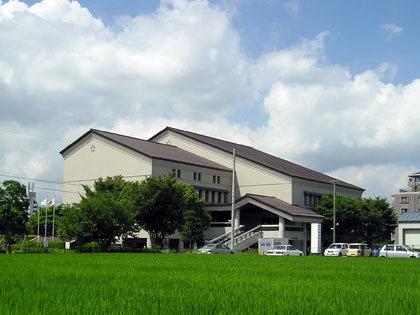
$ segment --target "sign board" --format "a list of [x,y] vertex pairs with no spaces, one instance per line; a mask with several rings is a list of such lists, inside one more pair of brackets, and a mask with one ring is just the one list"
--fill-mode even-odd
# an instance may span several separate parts
[[311,223],[311,254],[321,254],[321,224],[317,223]]
[[286,238],[260,238],[258,241],[258,250],[259,254],[263,255],[265,254],[267,250],[273,249],[275,246],[279,245],[283,245],[288,244],[288,239]]

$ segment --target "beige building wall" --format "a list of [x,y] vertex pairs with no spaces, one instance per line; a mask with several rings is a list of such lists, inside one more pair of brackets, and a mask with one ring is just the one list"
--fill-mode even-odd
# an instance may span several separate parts
[[391,205],[394,209],[398,217],[407,212],[414,211],[420,211],[420,192],[403,192],[398,194],[392,195],[393,199],[391,202]]
[[[222,190],[229,191],[229,195],[230,194],[232,183],[232,173],[228,171],[219,170],[208,168],[187,164],[170,161],[154,159],[153,162],[152,176],[160,176],[165,175],[172,172],[173,169],[180,170],[181,172],[181,176],[178,180],[187,184],[189,184],[195,187],[200,187],[217,190]],[[198,174],[199,172],[201,175],[201,180],[199,181],[198,179],[194,180],[194,172]],[[219,184],[213,182],[213,176],[219,176],[220,180]]]
[[[244,159],[236,157],[236,172],[237,188],[235,192],[236,199],[248,193],[273,196],[290,203],[292,202],[292,181],[291,177]],[[233,168],[232,155],[210,146],[178,134],[171,132],[165,132],[153,140],[162,143],[174,145],[188,151],[206,158],[229,168]]]
[[80,194],[84,192],[82,184],[92,186],[94,181],[100,177],[104,178],[108,176],[123,175],[126,180],[143,180],[148,175],[152,175],[152,163],[151,159],[141,154],[110,141],[96,134],[91,133],[68,150],[63,155],[64,162],[63,183],[63,202],[68,204],[80,201]]

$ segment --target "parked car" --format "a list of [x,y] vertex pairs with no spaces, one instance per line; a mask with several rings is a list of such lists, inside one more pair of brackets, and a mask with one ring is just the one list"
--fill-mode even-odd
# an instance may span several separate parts
[[295,248],[294,246],[290,245],[278,245],[273,249],[267,250],[266,255],[270,255],[287,256],[303,256],[303,252]]
[[208,244],[202,247],[197,250],[197,254],[234,254],[234,251],[231,249],[222,244]]
[[380,251],[379,253],[379,257],[400,258],[420,258],[420,253],[413,250],[410,246],[397,244],[390,244],[388,245],[384,245]]
[[350,243],[347,250],[347,256],[370,256],[371,254],[371,250],[368,246],[367,244],[361,243]]
[[348,243],[332,243],[324,252],[324,256],[345,256],[347,253]]

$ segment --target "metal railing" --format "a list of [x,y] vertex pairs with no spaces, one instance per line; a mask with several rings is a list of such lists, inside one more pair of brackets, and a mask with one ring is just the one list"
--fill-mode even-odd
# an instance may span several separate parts
[[[207,242],[212,244],[215,243],[223,243],[230,239],[231,237],[231,231],[229,231]],[[241,225],[235,229],[234,232],[235,237],[242,232],[245,226],[243,225]]]

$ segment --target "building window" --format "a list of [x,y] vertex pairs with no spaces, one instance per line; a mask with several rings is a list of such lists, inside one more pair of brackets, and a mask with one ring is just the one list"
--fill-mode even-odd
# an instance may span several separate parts
[[198,173],[198,177],[197,180],[200,181],[201,181],[201,173]]
[[224,192],[224,203],[228,203],[228,192]]
[[211,194],[211,203],[215,203],[215,191],[212,191]]
[[216,183],[216,177],[217,176],[213,175],[213,183]]
[[217,184],[220,184],[220,176],[217,176]]
[[207,190],[205,190],[205,202],[207,203],[209,200],[209,191]]
[[193,175],[193,179],[196,180],[197,180],[197,172],[194,172]]
[[222,203],[222,192],[218,192],[218,203]]
[[172,169],[172,173],[175,178],[176,176],[176,169]]
[[310,206],[316,206],[320,203],[322,195],[320,194],[304,192],[304,204]]
[[202,189],[199,189],[198,191],[199,197],[200,200],[202,197],[202,191],[203,193]]
[[401,214],[407,213],[408,209],[404,208],[402,209],[401,210]]
[[407,204],[408,202],[408,197],[401,197],[401,204]]

